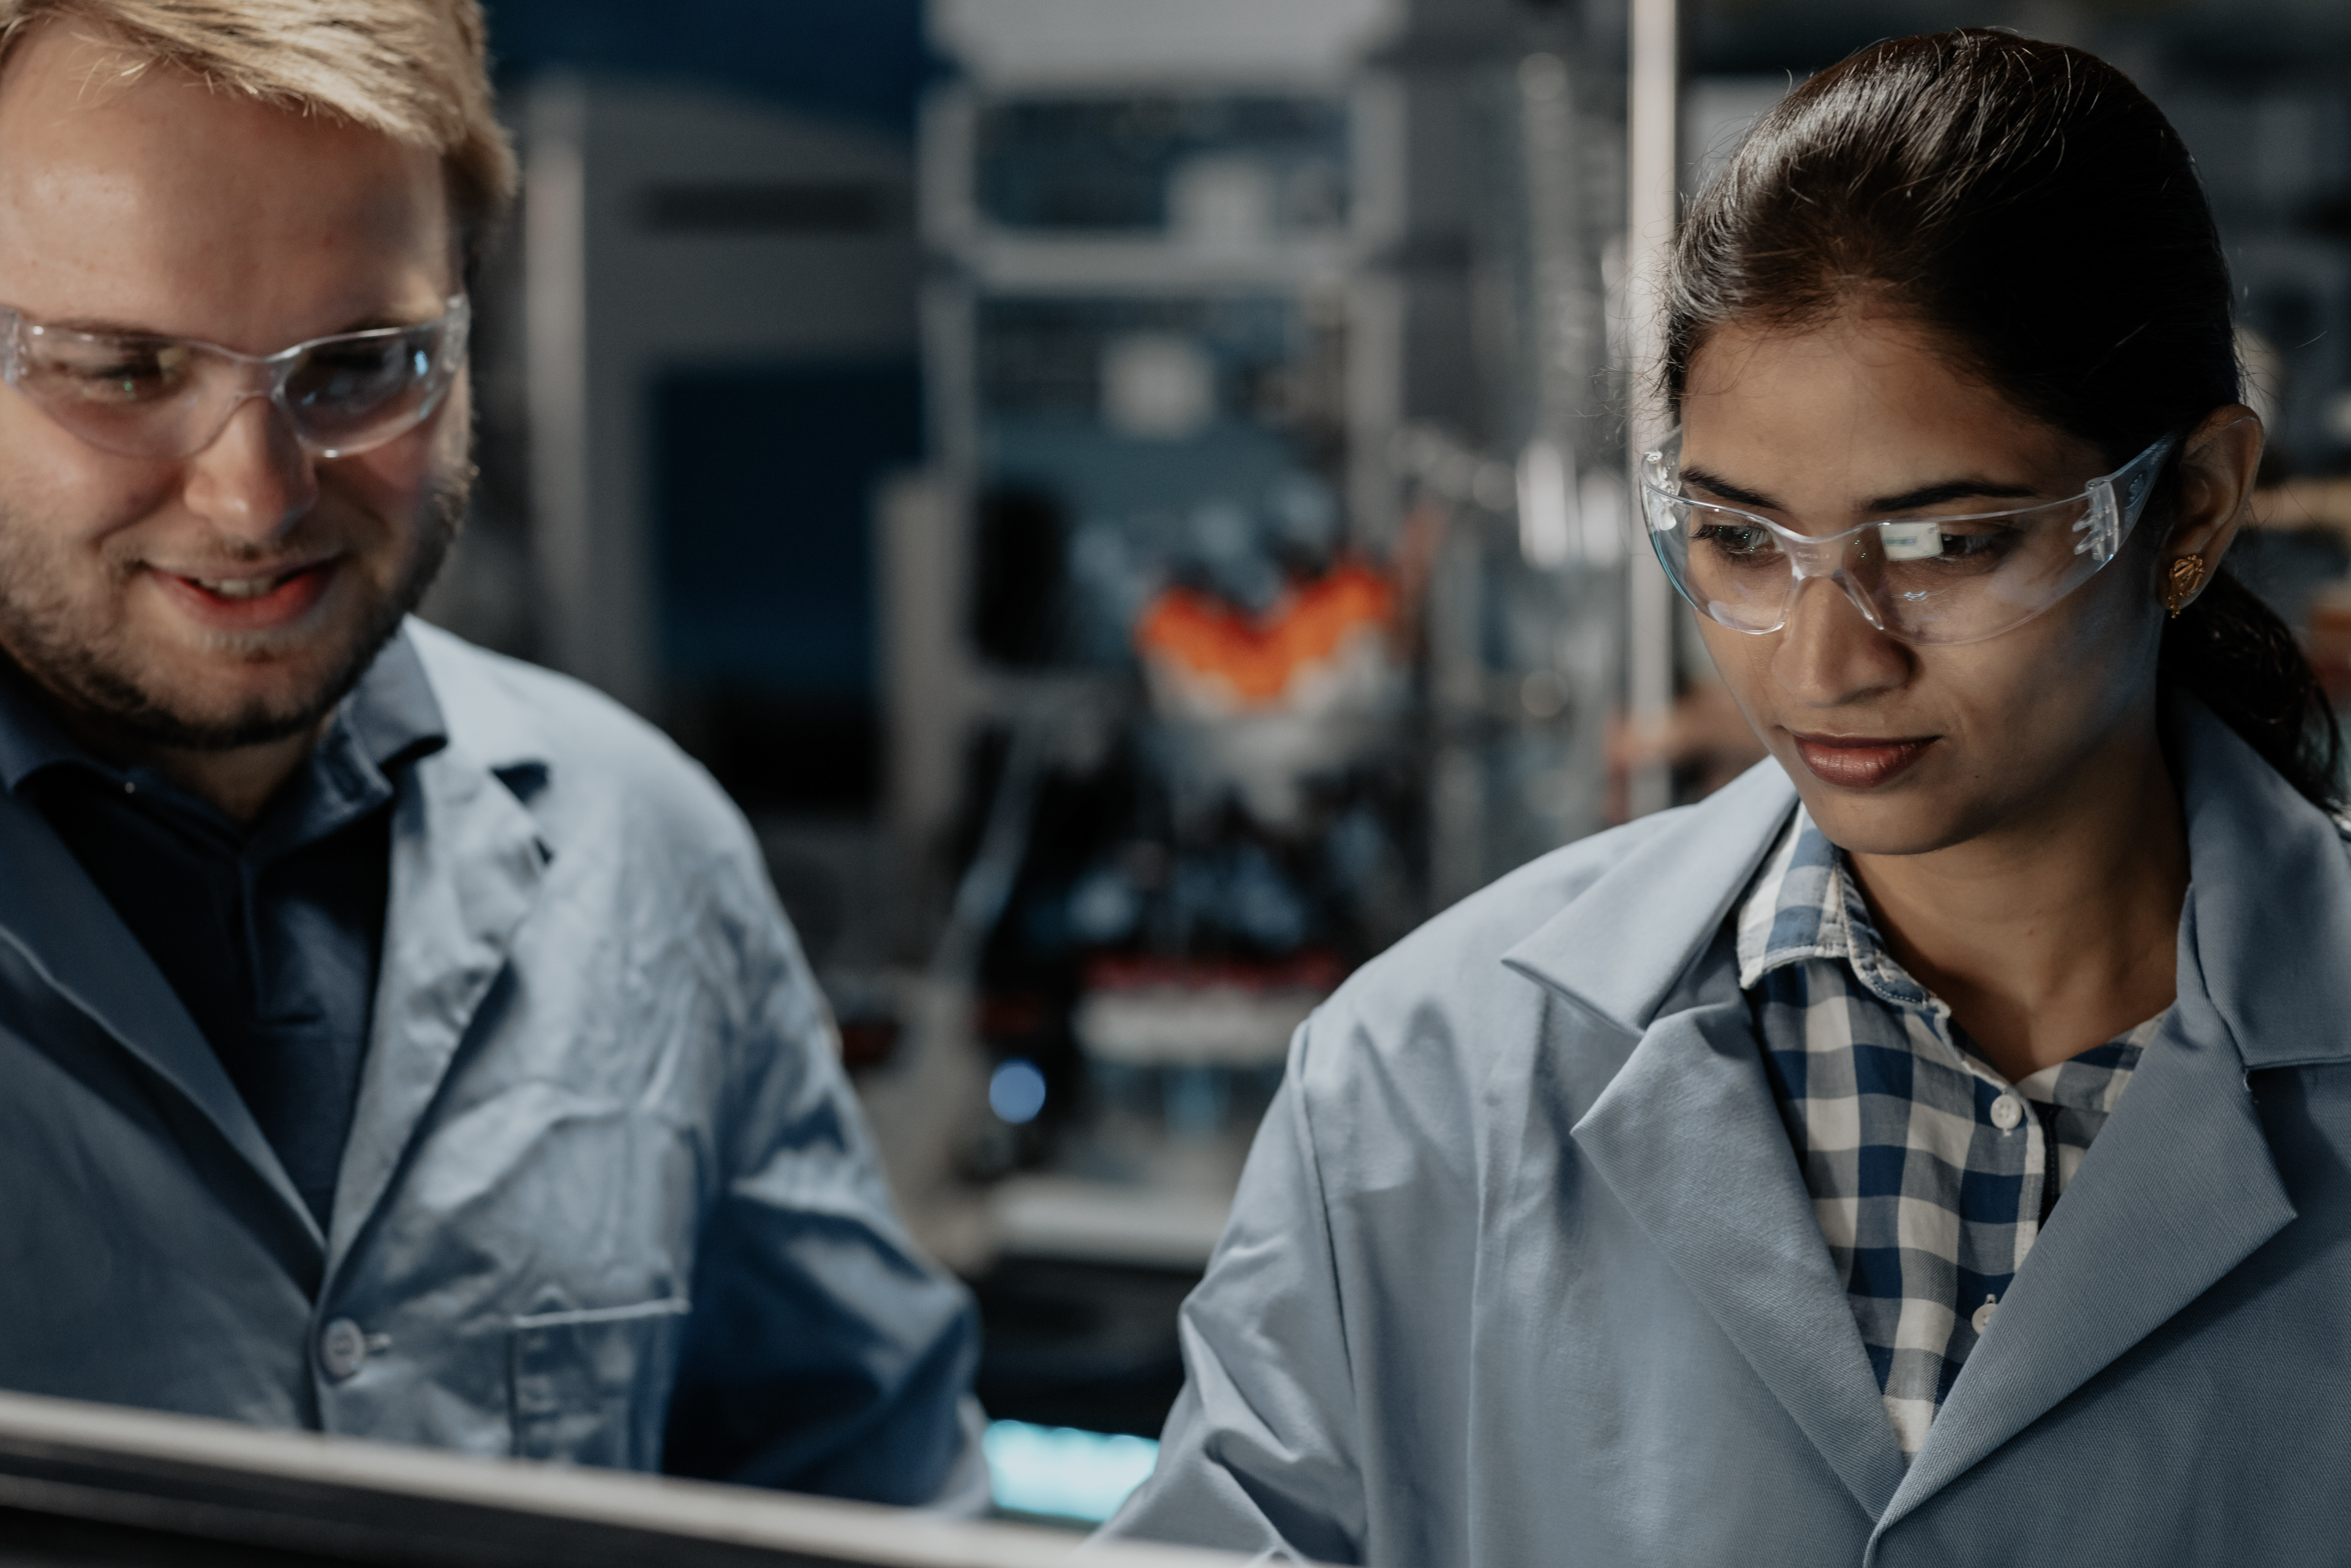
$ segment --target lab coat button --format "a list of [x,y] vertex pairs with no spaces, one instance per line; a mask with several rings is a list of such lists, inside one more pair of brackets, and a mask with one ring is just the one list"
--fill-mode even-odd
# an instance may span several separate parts
[[2022,1105],[2013,1095],[2004,1094],[1994,1100],[1991,1108],[1991,1116],[1995,1126],[2003,1131],[2012,1130],[2022,1122],[2023,1113]]
[[1971,1315],[1970,1323],[1975,1333],[1980,1336],[1985,1333],[1993,1320],[1997,1308],[1996,1299],[1988,1296],[1984,1303],[1977,1308]]
[[318,1355],[321,1367],[329,1377],[337,1381],[346,1380],[358,1372],[369,1354],[366,1337],[359,1326],[349,1319],[339,1318],[326,1325],[318,1340]]

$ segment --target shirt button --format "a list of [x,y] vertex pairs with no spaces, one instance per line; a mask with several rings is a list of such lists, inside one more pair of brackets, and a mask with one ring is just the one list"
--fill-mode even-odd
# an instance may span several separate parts
[[2020,1124],[2023,1113],[2021,1103],[2013,1095],[2004,1094],[1993,1100],[1991,1109],[1991,1117],[1995,1126],[2003,1131],[2011,1130]]
[[318,1355],[321,1367],[329,1377],[340,1382],[349,1378],[359,1371],[369,1353],[365,1335],[356,1323],[346,1318],[338,1318],[325,1326],[318,1340]]
[[1988,1296],[1986,1301],[1975,1310],[1970,1318],[1970,1323],[1975,1333],[1980,1336],[1985,1333],[1993,1320],[1997,1308],[1996,1299]]

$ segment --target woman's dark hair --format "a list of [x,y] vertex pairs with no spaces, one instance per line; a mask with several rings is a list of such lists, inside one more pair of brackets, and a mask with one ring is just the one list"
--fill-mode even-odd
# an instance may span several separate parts
[[[1908,315],[1951,345],[1966,369],[2031,413],[2097,445],[2116,467],[2167,434],[2182,435],[2241,394],[2227,264],[2189,152],[2162,113],[2119,70],[2080,50],[1981,28],[1877,43],[1799,86],[1761,120],[1687,213],[1667,287],[1665,392],[1678,408],[1692,356],[1709,332],[1734,320],[1797,326],[1832,315],[1860,293]],[[2224,570],[2164,632],[2158,677],[2202,698],[2305,797],[2324,806],[2334,798],[2341,741],[2332,708],[2295,640],[2277,616]],[[2142,520],[2160,524],[2179,505],[2176,455]]]

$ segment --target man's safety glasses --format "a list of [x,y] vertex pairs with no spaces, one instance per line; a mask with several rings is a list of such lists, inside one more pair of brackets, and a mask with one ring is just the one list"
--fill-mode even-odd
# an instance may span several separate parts
[[470,302],[461,295],[449,298],[445,315],[426,323],[330,335],[257,357],[198,340],[140,334],[92,333],[36,322],[13,309],[0,308],[0,377],[66,430],[99,450],[136,458],[171,460],[190,456],[211,446],[246,400],[265,397],[284,413],[306,451],[321,459],[345,456],[385,444],[430,416],[465,361],[470,321]]
[[1641,502],[1651,544],[1677,590],[1702,614],[1736,632],[1762,635],[1784,627],[1807,579],[1834,582],[1873,627],[1910,643],[1964,643],[1990,638],[2022,623],[2073,591],[2116,557],[2141,514],[2175,438],[2166,436],[2111,475],[2091,480],[2084,493],[2064,500],[1999,511],[1881,519],[1827,535],[1806,535],[1750,511],[1694,499],[1682,491],[1679,431],[1644,458]]

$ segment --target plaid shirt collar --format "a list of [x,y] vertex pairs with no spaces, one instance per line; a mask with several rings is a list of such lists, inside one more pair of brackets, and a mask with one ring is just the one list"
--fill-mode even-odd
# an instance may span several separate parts
[[[1844,856],[1800,807],[1738,908],[1736,943],[1740,989],[1752,992],[1765,975],[1810,959],[1843,960],[1866,991],[1889,1005],[1926,1013],[1938,1027],[1931,1031],[1973,1071],[2000,1080],[1959,1043],[1948,1004],[1927,990],[1886,951]],[[2138,1055],[2169,1013],[2168,1008],[2111,1042],[2070,1060],[2083,1069],[2121,1067],[2120,1075],[2088,1086],[2084,1071],[2064,1072],[2065,1062],[2039,1071],[2012,1085],[2037,1102],[2109,1111]]]
[[1844,857],[1801,807],[1739,909],[1736,945],[1741,990],[1751,990],[1765,974],[1806,959],[1843,959],[1867,990],[1891,1005],[1948,1015],[1948,1008],[1902,968],[1884,948],[1855,880],[1847,873]]

